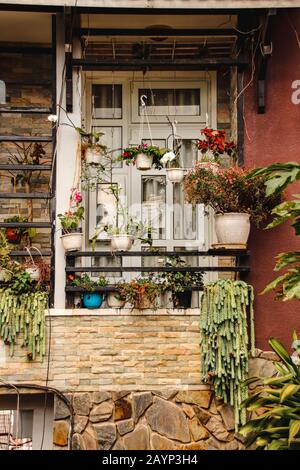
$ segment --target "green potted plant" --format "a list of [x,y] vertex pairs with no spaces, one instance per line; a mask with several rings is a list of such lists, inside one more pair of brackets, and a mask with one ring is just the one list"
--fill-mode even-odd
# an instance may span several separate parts
[[71,191],[70,202],[70,206],[68,211],[63,214],[58,214],[62,230],[62,234],[61,238],[63,246],[66,251],[73,251],[80,250],[82,246],[82,240],[83,236],[81,227],[80,226],[81,222],[84,217],[84,207],[80,205],[82,198],[81,193],[75,187]]
[[10,279],[11,275],[12,262],[10,256],[9,256],[11,249],[4,231],[1,230],[0,233],[0,282],[4,282]]
[[[34,228],[33,228],[10,227],[5,229],[6,235],[6,237],[9,243],[14,244],[20,244],[22,240],[22,239],[26,239],[26,238],[30,240],[36,236],[36,229]],[[17,216],[14,216],[4,219],[5,224],[6,223],[26,223],[29,221],[28,218],[24,217]]]
[[204,137],[204,139],[197,139],[194,144],[200,152],[201,158],[199,166],[212,171],[215,172],[218,170],[221,160],[227,157],[233,157],[236,153],[236,144],[232,141],[226,140],[225,130],[215,130],[207,127],[203,129],[202,128],[201,133]]
[[126,302],[126,298],[119,287],[123,285],[125,281],[119,281],[117,285],[110,291],[108,293],[106,298],[107,304],[109,308],[122,308],[125,306]]
[[71,285],[82,288],[83,289],[82,298],[82,302],[84,307],[89,309],[93,309],[100,308],[103,302],[103,292],[96,292],[97,287],[104,287],[107,285],[107,281],[104,277],[100,277],[96,280],[91,279],[87,273],[84,273],[81,277],[76,277],[71,281]]
[[183,184],[186,201],[192,204],[201,204],[212,207],[215,212],[215,227],[218,243],[223,245],[234,245],[240,248],[246,247],[247,242],[250,230],[250,221],[259,227],[267,220],[270,215],[272,210],[278,202],[278,197],[273,195],[267,197],[265,185],[265,177],[259,176],[251,179],[247,178],[248,173],[239,167],[233,167],[226,169],[219,169],[217,173],[204,169],[198,162],[185,176]]
[[157,304],[159,296],[162,292],[162,283],[157,279],[155,279],[154,275],[150,275],[147,277],[139,277],[129,282],[121,283],[123,284],[118,285],[119,295],[129,303],[133,305],[134,308],[141,309],[153,309],[157,308]]
[[167,266],[174,268],[178,267],[188,269],[185,271],[171,271],[162,273],[161,277],[163,281],[164,290],[171,291],[174,308],[182,308],[186,309],[191,307],[192,291],[191,287],[194,286],[198,288],[203,288],[203,274],[201,271],[197,272],[192,272],[188,271],[189,265],[185,264],[187,263],[179,257],[174,256],[168,259]]
[[145,143],[137,146],[128,147],[124,149],[122,154],[119,158],[119,160],[124,161],[128,165],[136,165],[137,170],[148,170],[152,168],[153,165],[156,169],[160,170],[162,167],[161,159],[166,152],[167,149],[163,149],[156,146],[150,145]]

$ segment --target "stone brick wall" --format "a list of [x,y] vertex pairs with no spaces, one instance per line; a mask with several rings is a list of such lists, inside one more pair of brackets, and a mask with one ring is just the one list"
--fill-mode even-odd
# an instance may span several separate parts
[[[123,310],[121,315],[112,310],[100,309],[98,316],[83,315],[84,310],[76,310],[77,315],[48,317],[48,339],[51,320],[51,336],[49,385],[65,392],[105,390],[118,390],[126,388],[132,390],[174,387],[181,389],[196,386],[200,383],[199,340],[199,311],[188,310],[183,315],[182,310],[162,310],[148,314],[137,311]],[[9,356],[9,349],[1,343],[0,348],[4,350],[0,359],[0,377],[11,382],[24,382],[45,385],[47,362],[47,358],[42,362],[28,362],[25,351],[17,345],[13,358]]]

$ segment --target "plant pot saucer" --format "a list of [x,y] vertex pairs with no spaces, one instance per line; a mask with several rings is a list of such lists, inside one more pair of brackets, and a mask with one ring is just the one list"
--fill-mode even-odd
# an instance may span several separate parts
[[211,245],[213,249],[222,249],[239,250],[239,249],[243,250],[247,248],[247,244],[228,243],[215,243]]

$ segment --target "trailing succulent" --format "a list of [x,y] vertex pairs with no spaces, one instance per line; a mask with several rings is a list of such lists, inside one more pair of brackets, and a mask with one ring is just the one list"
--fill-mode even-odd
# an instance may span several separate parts
[[42,359],[45,354],[45,316],[44,312],[48,304],[48,292],[43,288],[41,284],[32,280],[29,273],[20,271],[13,274],[8,284],[4,287],[0,288],[0,336],[6,344],[10,346],[10,354],[13,355],[16,341],[19,334],[22,335],[21,347],[27,347],[27,355],[29,359],[35,359],[37,355]]
[[273,362],[278,374],[271,377],[253,377],[248,379],[244,385],[256,384],[259,388],[254,390],[253,394],[242,403],[242,406],[250,412],[260,411],[255,417],[249,421],[241,428],[240,432],[246,436],[246,445],[248,447],[254,444],[257,449],[264,450],[300,450],[300,341],[297,336],[294,330],[292,348],[294,351],[291,357],[284,346],[275,338],[270,338],[269,343],[273,350],[279,357],[281,362]]
[[206,285],[204,291],[201,302],[201,315],[200,320],[202,368],[202,375],[204,380],[210,382],[214,385],[215,394],[234,407],[236,431],[239,425],[246,423],[246,410],[241,410],[240,405],[247,396],[247,387],[242,383],[247,379],[249,356],[248,352],[249,342],[247,326],[247,312],[250,311],[250,321],[251,351],[254,356],[254,337],[253,288],[243,281],[217,280]]

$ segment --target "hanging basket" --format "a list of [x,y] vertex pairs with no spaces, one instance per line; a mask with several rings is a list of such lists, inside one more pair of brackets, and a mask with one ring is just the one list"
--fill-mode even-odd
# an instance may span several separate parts
[[185,171],[184,169],[180,168],[168,168],[166,169],[168,180],[172,183],[181,183],[184,177]]
[[[82,233],[78,231],[73,231],[75,232],[62,232],[61,240],[65,251],[76,251],[81,250],[82,246],[83,235]],[[82,229],[78,229],[76,230],[80,230]]]
[[89,147],[89,148],[86,149],[85,154],[85,159],[87,164],[101,164],[102,157],[103,155],[103,151],[101,150],[102,149]]
[[143,171],[148,170],[152,168],[153,160],[153,156],[147,154],[141,153],[139,153],[136,157],[136,168],[139,170]]

